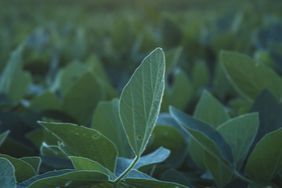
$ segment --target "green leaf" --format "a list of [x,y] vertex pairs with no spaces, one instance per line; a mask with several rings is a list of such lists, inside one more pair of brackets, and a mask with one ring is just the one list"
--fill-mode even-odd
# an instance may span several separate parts
[[28,188],[32,188],[53,187],[67,187],[71,188],[84,187],[94,187],[98,187],[107,182],[109,178],[105,175],[95,171],[80,170],[78,171],[68,172],[60,175],[49,177],[43,178],[33,182]]
[[4,142],[5,140],[8,136],[10,132],[11,131],[6,131],[0,134],[0,147]]
[[230,118],[224,106],[214,97],[206,90],[204,90],[200,99],[197,105],[193,116],[197,119],[198,119],[209,124],[216,128],[217,127],[222,123],[226,121]]
[[40,157],[34,156],[32,157],[25,157],[19,158],[22,160],[30,164],[33,168],[36,173],[39,173],[39,171],[41,163],[42,162]]
[[60,70],[56,77],[56,79],[52,87],[53,92],[54,91],[58,91],[58,89],[61,93],[63,97],[64,96],[68,90],[72,87],[74,83],[80,79],[87,71],[87,67],[83,64],[78,62],[75,62],[71,63],[64,68]]
[[257,97],[251,109],[252,112],[258,112],[259,114],[259,121],[260,123],[257,136],[256,135],[255,143],[256,143],[266,134],[270,132],[278,129],[282,127],[282,115],[281,117],[282,111],[282,105],[270,92],[266,91],[264,91]]
[[282,96],[282,81],[280,77],[270,68],[261,63],[256,63],[254,60],[247,56],[239,53],[223,51],[220,55],[220,61],[223,66],[224,71],[228,78],[240,94],[250,100],[253,100],[259,93],[265,89],[269,90],[275,96],[280,99]]
[[184,109],[190,101],[192,99],[194,90],[191,82],[187,75],[184,71],[180,69],[176,69],[172,74],[173,78],[171,85],[167,85],[164,95],[162,103],[162,111],[167,111],[170,104],[171,105],[175,106],[180,109]]
[[73,165],[76,170],[90,170],[99,172],[108,176],[113,180],[115,177],[114,173],[109,170],[99,163],[90,159],[82,157],[70,156],[69,157]]
[[183,48],[181,47],[176,47],[178,48],[169,49],[171,50],[167,51],[165,57],[166,55],[166,75],[172,71],[175,67],[179,61],[181,54],[183,50]]
[[204,156],[204,161],[205,167],[209,170],[212,175],[217,187],[222,188],[229,183],[232,179],[234,174],[232,169],[228,165],[218,158],[215,157],[206,152]]
[[[215,128],[219,126],[222,123],[226,121],[230,118],[225,108],[216,98],[211,95],[208,91],[204,90],[194,112],[194,116],[195,118],[204,122],[210,125]],[[205,152],[202,148],[196,141],[192,140],[189,143],[189,148],[191,157],[193,160],[199,167],[204,168],[205,166],[204,162],[205,160]]]
[[89,72],[87,72],[81,76],[66,92],[64,96],[63,101],[62,109],[67,113],[76,119],[79,123],[83,124],[87,124],[90,120],[93,113],[94,109],[101,98],[100,87],[97,81],[93,75]]
[[129,145],[120,119],[119,112],[119,101],[118,99],[114,99],[111,101],[103,101],[98,104],[95,110],[94,115],[92,121],[92,127],[100,132],[105,136],[111,140],[117,147],[119,152],[119,156],[128,157],[132,157],[132,151]]
[[186,188],[186,186],[181,185],[177,183],[161,181],[157,180],[143,179],[127,179],[123,181],[128,185],[133,186],[137,188],[145,188],[143,187],[150,188]]
[[180,167],[183,162],[185,159],[188,151],[187,148],[187,144],[184,137],[179,130],[175,127],[167,125],[157,125],[154,130],[152,138],[152,140],[150,143],[150,147],[147,149],[152,150],[158,148],[162,146],[170,150],[171,151],[170,156],[166,160],[166,164],[168,164],[174,167]]
[[1,166],[0,175],[0,183],[1,187],[6,188],[16,188],[15,167],[14,169],[14,167],[10,161],[4,158],[1,158],[0,156],[0,168]]
[[281,147],[282,139],[282,128],[281,128],[277,130],[269,133],[264,136],[256,145],[249,157],[246,166],[245,171],[250,177],[254,179],[258,182],[267,182],[271,180],[278,172],[282,167],[282,151]]
[[215,157],[223,160],[230,164],[232,164],[233,160],[231,149],[229,146],[220,134],[213,128],[212,127],[189,116],[173,107],[170,107],[170,113],[171,115],[186,134],[190,135],[194,141],[195,141],[207,152]]
[[1,76],[0,83],[0,93],[2,94],[6,94],[9,98],[14,100],[17,101],[23,98],[27,91],[27,87],[31,82],[31,78],[30,74],[22,70],[22,53],[24,46],[20,46],[12,53],[8,63],[7,64]]
[[208,84],[209,80],[209,71],[205,62],[203,61],[197,61],[193,67],[192,72],[192,82],[194,87],[196,91]]
[[136,70],[124,88],[121,94],[120,101],[120,116],[130,145],[137,156],[141,156],[146,146],[154,128],[160,110],[161,102],[164,90],[165,84],[165,58],[162,49],[157,48],[146,57],[141,64]]
[[219,126],[218,129],[219,133],[222,135],[226,142],[230,145],[235,163],[240,166],[242,165],[254,140],[257,133],[258,128],[259,124],[259,118],[258,113],[249,113],[251,114],[247,114],[239,116],[228,121]]
[[118,154],[115,147],[106,137],[96,130],[73,124],[67,123],[40,122],[41,125],[46,129],[51,132],[62,141],[58,145],[60,149],[61,149],[69,155],[85,157],[98,162],[104,166],[114,172],[115,167],[116,157]]
[[49,91],[46,91],[40,95],[35,97],[30,101],[30,105],[31,109],[42,110],[40,111],[47,110],[59,110],[62,104],[61,100],[53,93]]
[[[134,166],[134,169],[138,169],[142,167],[154,164],[160,163],[167,159],[170,153],[171,152],[167,149],[163,147],[161,147],[159,148],[153,152],[146,155],[142,156]],[[130,159],[121,157],[119,159],[118,157],[116,172],[117,176],[121,174],[133,161],[134,160]]]
[[17,182],[21,182],[35,175],[36,175],[36,173],[33,167],[28,163],[21,159],[18,159],[4,154],[0,154],[0,157],[9,160],[12,165],[13,163],[13,165],[15,169],[15,174]]

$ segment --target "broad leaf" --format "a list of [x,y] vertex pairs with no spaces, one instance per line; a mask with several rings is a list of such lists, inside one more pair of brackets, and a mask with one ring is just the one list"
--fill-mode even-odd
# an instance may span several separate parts
[[275,96],[280,99],[282,96],[282,81],[280,77],[273,70],[261,63],[256,63],[254,60],[247,56],[239,53],[223,51],[220,56],[220,61],[228,78],[232,83],[241,95],[245,97],[250,100],[253,100],[259,93],[265,89],[269,90]]
[[204,164],[205,166],[212,175],[217,187],[222,188],[226,185],[232,180],[233,176],[233,169],[221,160],[206,152],[205,151],[204,158]]
[[41,164],[41,158],[39,157],[34,156],[32,157],[27,157],[19,158],[22,160],[30,164],[33,168],[36,173],[39,173],[40,166]]
[[[216,98],[211,95],[208,91],[204,90],[194,112],[194,117],[197,119],[207,123],[213,127],[215,128],[219,126],[222,123],[226,121],[230,118],[225,108]],[[205,157],[205,152],[197,142],[193,140],[192,139],[189,143],[189,148],[191,157],[196,164],[201,168],[205,168],[205,163],[204,165]]]
[[195,118],[207,123],[210,125],[214,126],[212,127],[217,127],[222,123],[226,121],[230,118],[224,106],[214,97],[206,90],[204,90],[200,99],[197,105],[193,115]]
[[267,182],[271,180],[282,168],[282,151],[281,147],[282,139],[282,128],[281,128],[277,130],[269,133],[264,136],[256,145],[249,157],[246,165],[245,172],[252,178],[259,182]]
[[39,122],[43,127],[52,133],[62,141],[59,144],[59,148],[61,149],[69,155],[80,156],[85,157],[91,159],[100,163],[104,166],[112,171],[115,169],[115,164],[117,153],[115,146],[103,135],[99,132],[95,130],[73,124],[65,123],[57,123]]
[[233,163],[233,159],[231,149],[229,146],[220,134],[214,129],[210,126],[193,118],[178,110],[176,108],[170,107],[170,113],[172,117],[176,120],[179,125],[183,130],[185,132],[191,136],[193,140],[197,142],[205,151],[217,158],[220,158],[224,160],[228,163]]
[[14,167],[10,161],[4,158],[1,158],[0,156],[0,168],[1,166],[0,175],[0,186],[4,188],[4,187],[9,188],[16,188],[15,167],[14,169]]
[[130,145],[137,156],[141,156],[146,146],[154,128],[160,110],[161,102],[164,90],[165,84],[165,60],[163,51],[159,47],[145,58],[141,64],[136,70],[124,88],[121,94],[120,101],[120,116]]
[[12,165],[13,163],[13,165],[15,169],[15,174],[17,182],[21,182],[37,174],[36,173],[36,172],[32,166],[28,163],[21,159],[18,159],[4,154],[0,154],[0,157],[9,160]]
[[114,179],[115,177],[114,173],[109,170],[97,162],[87,158],[82,157],[70,156],[69,158],[71,161],[73,165],[76,170],[85,170],[96,171],[106,175],[110,177],[110,179]]
[[187,75],[184,71],[180,69],[176,69],[172,74],[173,80],[170,85],[167,84],[164,95],[162,105],[162,111],[167,111],[170,104],[171,105],[178,107],[176,108],[184,109],[193,97],[193,90],[194,92],[193,86],[190,80]]
[[76,81],[74,83],[66,92],[63,99],[62,109],[68,114],[75,118],[78,122],[82,124],[86,124],[90,122],[94,109],[96,106],[99,100],[101,100],[101,88],[94,76],[89,72],[87,72],[84,74]]
[[117,147],[119,152],[119,156],[128,157],[132,157],[132,150],[131,150],[127,140],[126,135],[122,126],[122,125],[119,114],[119,102],[118,98],[108,102],[101,101],[96,107],[92,121],[92,127],[100,132],[105,136],[111,140]]
[[29,186],[29,188],[33,188],[52,187],[65,187],[74,188],[87,186],[91,187],[95,187],[96,184],[98,188],[101,184],[107,183],[108,177],[105,175],[95,171],[80,170],[78,171],[68,172],[60,175],[43,178],[35,181]]
[[254,140],[257,133],[258,128],[259,124],[259,118],[257,113],[249,113],[251,114],[247,114],[239,116],[228,121],[219,126],[218,129],[219,133],[222,135],[226,142],[230,145],[235,163],[240,166],[242,165]]

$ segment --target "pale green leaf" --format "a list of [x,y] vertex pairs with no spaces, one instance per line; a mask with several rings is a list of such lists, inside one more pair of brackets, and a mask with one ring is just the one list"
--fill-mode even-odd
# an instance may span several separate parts
[[14,169],[14,167],[10,161],[4,158],[0,157],[0,168],[1,166],[0,175],[0,186],[4,188],[16,188],[15,167]]
[[154,128],[160,109],[163,94],[165,85],[165,59],[164,54],[162,49],[158,48],[146,57],[141,64],[136,70],[129,81],[124,88],[121,95],[120,100],[120,113],[121,119],[131,147],[136,155],[140,156],[145,149],[145,148]]

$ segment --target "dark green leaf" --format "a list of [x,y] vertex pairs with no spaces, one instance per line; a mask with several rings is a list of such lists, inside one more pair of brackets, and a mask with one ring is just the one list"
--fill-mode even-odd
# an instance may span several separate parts
[[119,156],[126,157],[132,157],[132,150],[131,150],[126,137],[119,115],[119,102],[118,98],[108,102],[101,101],[96,107],[92,121],[92,127],[100,132],[105,136],[111,140],[117,147],[119,152]]
[[258,96],[253,105],[251,111],[254,112],[258,112],[259,114],[259,121],[260,123],[257,136],[256,135],[255,143],[256,143],[266,134],[270,132],[278,129],[282,127],[282,115],[281,117],[282,111],[282,104],[278,101],[276,99],[272,94],[267,91],[264,91]]
[[228,78],[240,94],[250,100],[252,100],[259,95],[262,90],[266,89],[270,91],[270,92],[278,98],[282,98],[282,80],[273,70],[261,63],[256,63],[254,60],[247,56],[239,53],[223,51],[220,56],[220,61]]
[[27,157],[19,158],[22,160],[30,164],[33,168],[36,173],[39,173],[39,171],[41,163],[41,158],[36,156],[31,156],[33,157]]
[[256,145],[254,149],[250,155],[247,162],[245,170],[248,175],[252,178],[259,182],[267,182],[271,180],[278,172],[282,167],[282,151],[281,147],[282,139],[282,128],[281,128],[277,130],[269,133],[264,136]]
[[217,127],[222,123],[226,121],[230,118],[224,106],[214,97],[206,90],[204,90],[200,99],[197,105],[193,115],[195,118],[207,123],[210,125],[211,125],[216,128]]
[[115,167],[115,163],[117,155],[116,147],[103,135],[99,132],[94,129],[90,129],[85,127],[67,123],[57,123],[39,122],[43,127],[52,133],[62,141],[58,145],[60,149],[61,149],[69,155],[80,156],[96,161],[100,163],[104,166],[114,172]]
[[88,186],[91,187],[96,185],[103,184],[107,182],[109,178],[105,175],[95,171],[80,170],[78,171],[68,172],[60,175],[49,177],[43,178],[35,181],[27,188],[32,188],[53,187],[67,187],[71,188],[84,187]]
[[21,159],[18,159],[4,154],[0,154],[0,157],[9,160],[12,165],[13,163],[13,165],[15,169],[15,177],[16,175],[17,182],[21,182],[37,174],[36,173],[36,172],[32,166],[28,163]]
[[183,130],[185,132],[189,135],[191,135],[193,140],[194,140],[207,152],[217,158],[219,157],[229,163],[233,163],[233,159],[231,149],[229,146],[220,134],[214,129],[210,126],[193,118],[178,110],[176,108],[170,107],[170,113],[172,117],[176,120],[179,125]]

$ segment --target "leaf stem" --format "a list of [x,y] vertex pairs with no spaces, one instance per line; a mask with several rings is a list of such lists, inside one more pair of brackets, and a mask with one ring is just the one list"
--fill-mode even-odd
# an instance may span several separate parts
[[114,180],[114,184],[118,183],[121,179],[129,173],[132,168],[134,168],[135,164],[139,161],[140,158],[137,154],[131,163],[127,168],[128,169],[126,169]]

